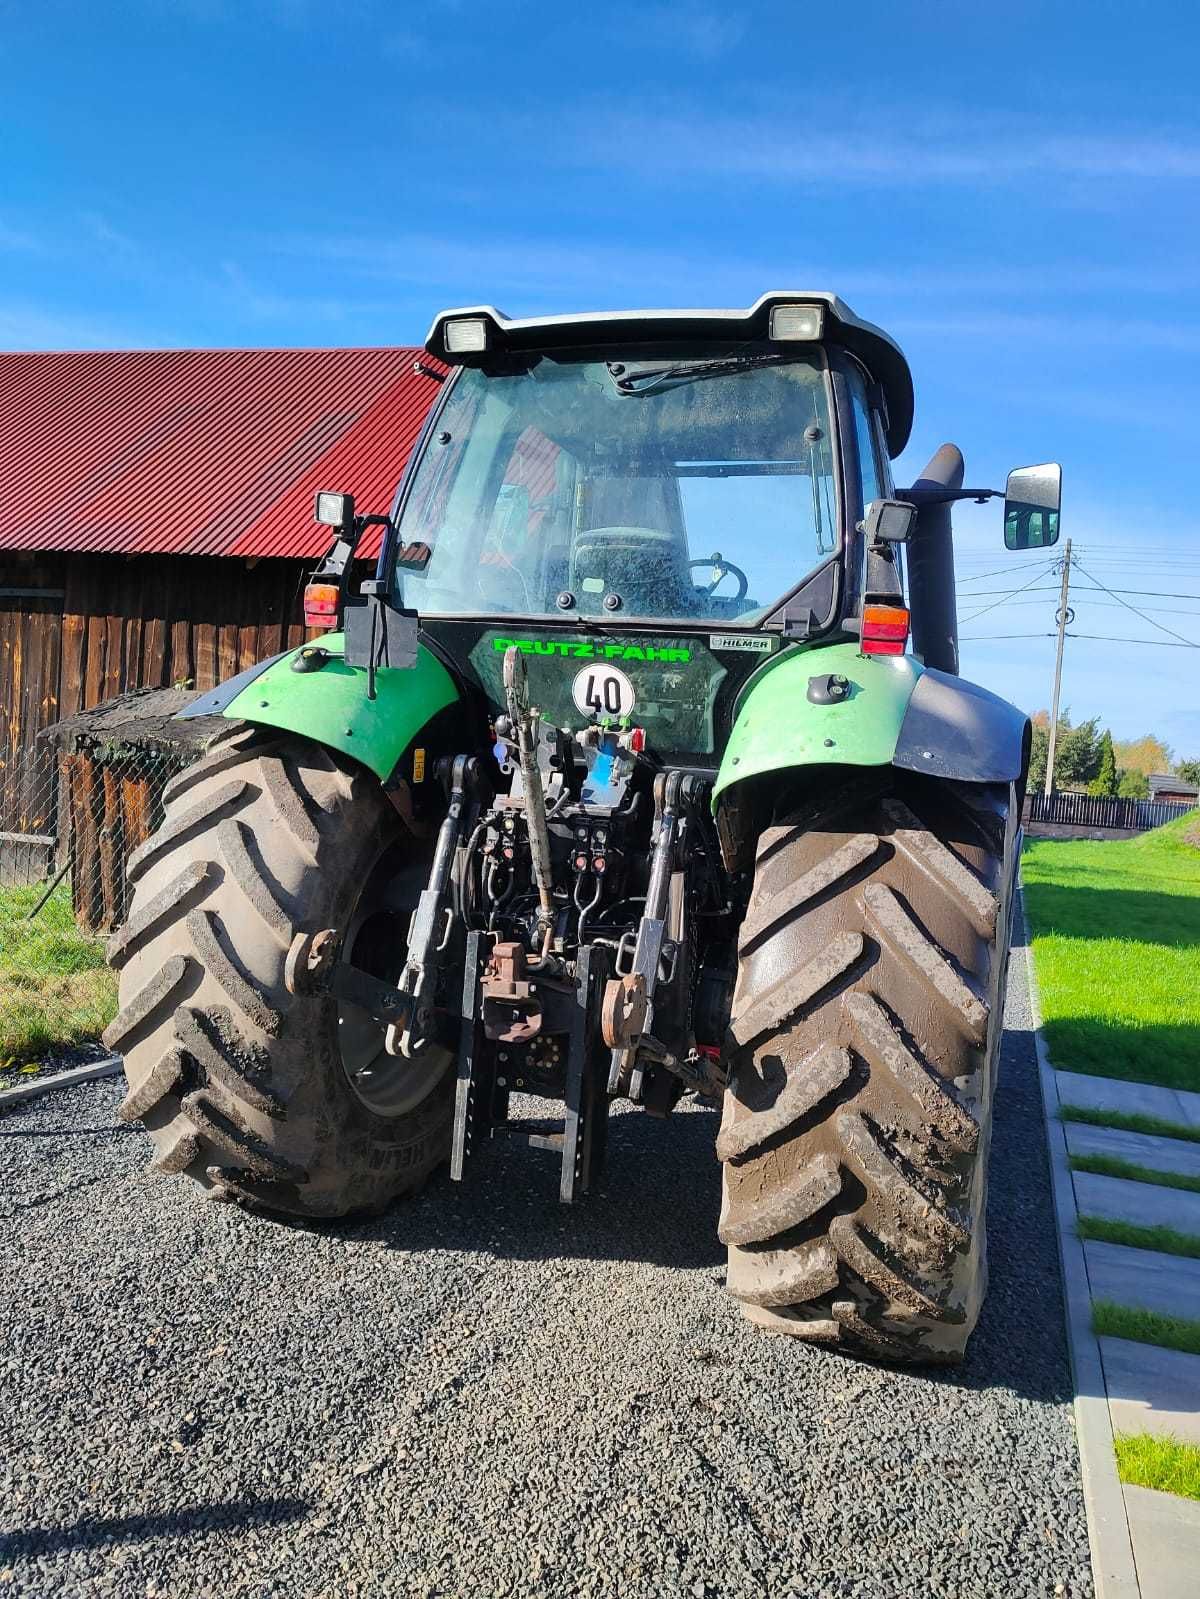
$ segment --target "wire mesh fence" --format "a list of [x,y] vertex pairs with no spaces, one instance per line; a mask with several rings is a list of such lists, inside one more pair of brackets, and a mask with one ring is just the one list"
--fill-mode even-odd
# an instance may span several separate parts
[[104,963],[104,938],[125,921],[129,899],[126,871],[128,860],[162,820],[163,792],[173,775],[194,759],[198,751],[77,735],[57,743],[43,737],[30,747],[0,746],[0,1070],[23,1070],[39,1055],[60,1054],[99,1036],[115,1006],[115,981]]
[[195,758],[196,750],[76,738],[67,749],[43,739],[32,747],[14,750],[0,746],[0,889],[27,888],[69,879],[73,906],[81,929],[94,933],[109,933],[123,922],[127,910],[126,861],[162,821],[162,793],[173,775]]

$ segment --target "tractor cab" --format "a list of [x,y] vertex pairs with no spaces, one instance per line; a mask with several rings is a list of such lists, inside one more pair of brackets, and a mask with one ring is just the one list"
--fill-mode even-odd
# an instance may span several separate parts
[[[401,594],[424,615],[518,616],[579,624],[586,619],[751,628],[781,626],[788,598],[819,570],[836,561],[866,504],[889,487],[887,456],[906,434],[912,404],[903,357],[883,334],[862,324],[834,297],[793,304],[768,295],[747,313],[657,313],[513,321],[488,308],[443,314],[430,330],[428,349],[453,366],[451,379],[397,507],[398,543],[421,542],[433,551],[426,569],[402,574]],[[890,400],[860,358],[873,344],[885,351],[899,422],[889,432]],[[837,606],[830,588],[814,623],[830,623]]]
[[[424,636],[465,669],[494,712],[504,710],[499,658],[513,642],[527,655],[533,701],[559,727],[610,716],[635,720],[662,759],[715,765],[744,682],[783,642],[838,635],[844,613],[858,602],[857,528],[867,504],[891,493],[888,456],[906,437],[913,399],[902,355],[885,335],[861,322],[835,296],[768,296],[744,313],[637,313],[516,322],[487,307],[444,313],[431,328],[426,348],[452,368],[393,511],[394,532],[383,561],[393,604],[418,612]],[[422,564],[395,558],[412,547],[429,552]]]

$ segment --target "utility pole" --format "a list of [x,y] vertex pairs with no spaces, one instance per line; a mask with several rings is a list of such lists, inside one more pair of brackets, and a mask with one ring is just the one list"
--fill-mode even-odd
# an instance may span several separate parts
[[1053,786],[1064,642],[1068,613],[1068,602],[1072,541],[1068,538],[1065,545],[1058,617],[1057,646],[1049,732],[1049,743],[1044,791],[1047,798],[1052,794]]

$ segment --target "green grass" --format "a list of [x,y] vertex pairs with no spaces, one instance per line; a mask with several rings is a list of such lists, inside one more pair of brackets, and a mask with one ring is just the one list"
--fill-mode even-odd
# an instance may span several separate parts
[[1069,1164],[1074,1170],[1193,1192],[1200,1192],[1200,1177],[1163,1171],[1121,1158],[1105,1155],[1090,1154],[1069,1157]]
[[1059,1114],[1062,1120],[1191,1142],[1200,1143],[1200,1128],[1151,1115],[1104,1110],[1064,1103],[1060,1105]]
[[1077,1233],[1081,1238],[1158,1251],[1184,1257],[1200,1259],[1200,1235],[1181,1232],[1166,1226],[1144,1226],[1081,1214],[1077,1220]]
[[0,889],[0,1069],[7,1073],[59,1047],[94,1040],[116,1012],[116,977],[105,965],[103,940],[80,932],[74,921],[69,885],[64,881],[32,922],[25,919],[43,890],[38,887]]
[[1047,1043],[1054,1066],[1061,1069],[1200,1092],[1200,817],[1191,812],[1175,822],[1129,841],[1085,842],[1034,840],[1026,847],[1022,871]]
[[1131,1308],[1102,1300],[1093,1302],[1092,1326],[1095,1334],[1134,1340],[1190,1354],[1200,1354],[1200,1321],[1190,1318],[1173,1316],[1147,1310]]
[[1200,1500],[1200,1447],[1171,1438],[1165,1438],[1147,1434],[1116,1434],[1114,1442],[1119,1477],[1123,1482]]

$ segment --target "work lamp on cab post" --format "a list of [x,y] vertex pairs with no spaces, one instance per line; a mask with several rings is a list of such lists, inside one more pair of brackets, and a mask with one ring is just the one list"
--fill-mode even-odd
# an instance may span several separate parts
[[317,523],[337,529],[337,538],[304,590],[304,619],[306,628],[328,632],[338,627],[347,578],[356,545],[367,520],[355,517],[354,498],[350,494],[321,491],[316,494],[314,519]]

